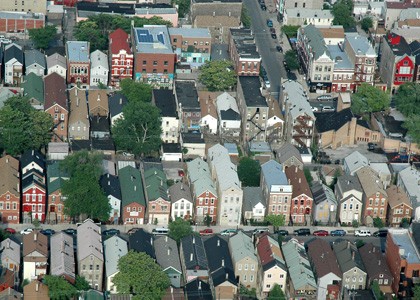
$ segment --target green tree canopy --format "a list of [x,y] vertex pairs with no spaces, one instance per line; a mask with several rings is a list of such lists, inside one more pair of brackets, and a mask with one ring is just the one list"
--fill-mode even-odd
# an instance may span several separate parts
[[411,82],[400,85],[398,89],[395,98],[396,105],[399,111],[406,116],[415,115],[420,115],[420,84]]
[[90,289],[90,286],[86,279],[84,277],[77,275],[76,276],[75,284],[74,285],[78,292],[79,291],[86,291]]
[[384,223],[382,219],[378,217],[377,217],[373,219],[373,223],[374,227],[379,228],[380,228],[384,227]]
[[184,18],[188,13],[190,9],[190,0],[172,0],[172,2],[178,6],[179,19],[180,18]]
[[101,30],[96,22],[88,20],[80,21],[75,27],[74,35],[77,40],[82,41],[86,41],[90,43],[90,51],[92,52],[96,50],[106,50],[108,45],[107,41],[107,37],[101,33]]
[[274,284],[274,285],[270,292],[269,293],[269,297],[268,295],[267,300],[285,300],[286,298],[284,293],[280,286],[278,284]]
[[413,294],[412,300],[420,300],[420,284],[415,284],[413,290],[414,296]]
[[260,180],[261,167],[258,161],[254,160],[248,157],[244,157],[240,159],[238,169],[238,175],[239,179],[244,187],[249,186],[259,186]]
[[232,62],[227,60],[221,60],[217,61],[207,61],[201,68],[201,73],[199,77],[200,82],[202,82],[207,87],[209,91],[223,91],[227,90],[231,88],[235,85],[237,80],[237,76],[234,70]]
[[333,24],[336,25],[341,25],[345,28],[347,28],[352,27],[356,25],[356,22],[352,15],[353,15],[353,4],[352,0],[339,0],[334,4],[332,9],[332,13],[334,16]]
[[138,252],[130,251],[118,260],[118,267],[119,271],[114,277],[113,281],[119,294],[133,294],[133,300],[157,300],[162,298],[170,284],[169,278],[155,262],[150,256],[143,252]]
[[352,94],[352,102],[351,107],[352,111],[356,114],[362,114],[376,112],[381,111],[389,107],[390,102],[390,98],[388,94],[374,86],[370,85],[366,83],[362,83],[362,85],[358,87],[357,93]]
[[143,83],[134,81],[131,79],[123,79],[120,84],[120,89],[121,87],[120,93],[127,97],[128,101],[131,102],[151,102],[152,98],[152,88],[150,85]]
[[112,128],[113,137],[118,149],[127,151],[136,155],[148,154],[158,150],[161,144],[161,118],[159,109],[150,103],[138,102],[129,102],[123,109],[123,113],[124,117],[117,120]]
[[247,9],[245,5],[242,6],[241,15],[241,23],[242,23],[244,28],[251,28],[251,18]]
[[47,49],[51,41],[55,39],[57,34],[57,27],[54,25],[48,25],[44,27],[36,29],[29,29],[29,36],[30,38],[34,43],[35,48],[44,50]]
[[74,298],[77,294],[77,289],[66,280],[63,277],[59,276],[45,275],[43,282],[48,286],[48,290],[49,298],[53,300],[61,300],[74,299]]
[[290,25],[283,25],[281,28],[282,33],[284,33],[287,37],[291,38],[293,37],[297,37],[297,31],[299,30],[300,26]]
[[406,133],[411,137],[413,142],[419,144],[420,146],[420,125],[419,127],[420,121],[420,115],[411,115],[405,120],[402,126],[409,131]]
[[51,115],[43,111],[36,110],[31,106],[28,98],[17,96],[19,97],[12,97],[5,101],[4,105],[0,110],[0,148],[3,148],[8,154],[15,155],[22,153],[26,150],[33,149],[40,149],[46,146],[51,140],[51,130],[53,126],[53,121]]
[[68,156],[60,163],[60,167],[69,174],[69,180],[64,181],[62,189],[63,196],[66,196],[65,205],[65,213],[73,218],[84,217],[105,221],[109,219],[109,215],[111,208],[107,198],[100,186],[99,179],[102,172],[102,155],[98,153],[84,151],[80,151]]
[[276,230],[277,228],[285,225],[285,216],[283,215],[276,215],[270,214],[266,216],[265,217],[265,221],[272,225],[275,229]]
[[372,29],[373,25],[373,21],[371,17],[367,16],[368,17],[364,17],[361,22],[361,28],[366,32],[368,32],[371,27]]
[[173,239],[178,243],[179,243],[181,239],[194,233],[193,232],[190,222],[178,217],[174,221],[170,222],[168,227],[169,229],[169,236]]
[[309,168],[305,167],[303,171],[304,171],[304,174],[307,181],[310,187],[311,185],[312,187],[313,178],[312,176]]
[[285,54],[284,57],[285,62],[286,60],[287,65],[291,70],[295,70],[299,68],[299,63],[296,51],[292,50],[288,50]]

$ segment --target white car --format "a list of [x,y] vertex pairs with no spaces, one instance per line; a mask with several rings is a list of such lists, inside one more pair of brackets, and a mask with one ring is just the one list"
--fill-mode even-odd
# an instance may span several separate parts
[[356,230],[355,232],[355,236],[362,237],[369,237],[371,236],[371,232],[368,230]]
[[31,233],[32,231],[33,233],[33,229],[31,228],[27,228],[20,231],[21,236],[22,235],[26,235]]
[[312,111],[314,112],[318,112],[319,111],[318,107],[311,107]]

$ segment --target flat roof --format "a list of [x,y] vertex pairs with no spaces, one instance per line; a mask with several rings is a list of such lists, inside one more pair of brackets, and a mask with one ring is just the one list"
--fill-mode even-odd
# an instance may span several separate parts
[[389,229],[389,233],[391,233],[391,236],[394,242],[400,249],[400,254],[402,258],[406,259],[408,263],[413,264],[419,264],[420,260],[419,255],[412,239],[411,238],[407,229],[395,229],[391,228],[393,229]]
[[135,38],[136,50],[139,53],[149,53],[170,54],[174,54],[170,41],[168,29],[166,25],[146,25],[141,28],[133,28]]
[[238,55],[239,53],[240,58],[257,59],[262,59],[258,51],[256,46],[254,37],[252,33],[252,30],[244,28],[237,29],[231,28],[230,31],[233,40],[237,49]]
[[170,35],[181,35],[184,37],[188,37],[207,38],[211,38],[211,36],[210,32],[208,28],[172,28],[172,27],[168,29]]
[[260,80],[258,76],[240,76],[239,79],[247,107],[268,107],[267,101],[266,100],[264,96],[262,96],[261,91],[261,84]]

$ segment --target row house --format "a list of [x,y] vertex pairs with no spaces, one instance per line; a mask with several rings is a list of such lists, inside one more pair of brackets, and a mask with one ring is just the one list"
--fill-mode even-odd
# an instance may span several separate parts
[[289,274],[289,289],[291,296],[296,298],[301,297],[305,297],[305,299],[318,299],[316,296],[318,287],[304,245],[299,243],[299,241],[295,239],[291,239],[286,243],[282,245],[282,250]]
[[67,84],[73,86],[77,86],[83,88],[87,88],[90,83],[90,64],[91,66],[90,57],[90,43],[85,41],[67,41],[66,44],[67,71]]
[[161,236],[154,239],[154,244],[156,257],[156,261],[160,266],[162,268],[163,272],[167,274],[170,280],[171,284],[174,288],[179,288],[183,285],[182,278],[182,270],[178,248],[176,241],[171,238],[167,236]]
[[164,172],[160,169],[154,167],[144,171],[144,176],[145,194],[146,194],[148,222],[151,224],[168,225],[170,217],[171,202],[170,202],[167,191],[168,189],[167,182],[167,178]]
[[369,224],[373,224],[373,219],[379,217],[385,224],[387,213],[388,203],[387,196],[386,192],[376,172],[369,167],[364,167],[356,173],[362,187],[363,191],[363,203],[364,207],[363,216],[363,223],[367,225]]
[[263,222],[266,214],[266,202],[264,197],[263,192],[261,187],[243,187],[243,213],[244,223],[250,221],[251,219],[257,222]]
[[240,137],[241,129],[241,117],[239,109],[236,100],[233,96],[226,92],[224,92],[216,98],[216,106],[218,118],[218,132],[222,137],[238,138]]
[[234,272],[240,284],[248,289],[257,289],[258,265],[258,259],[254,247],[252,239],[242,231],[238,231],[238,233],[229,238],[229,250],[231,255]]
[[101,291],[103,286],[104,264],[104,259],[102,241],[100,226],[96,225],[91,219],[86,219],[77,229],[77,265],[78,275],[85,278],[89,284],[90,288]]
[[237,166],[231,162],[228,150],[220,144],[216,144],[208,150],[208,159],[212,176],[216,183],[219,200],[218,211],[218,223],[222,226],[230,225],[228,226],[239,225],[241,222],[242,213],[243,193],[237,171]]
[[123,239],[117,235],[114,235],[103,242],[104,253],[105,259],[105,281],[106,287],[105,285],[106,290],[113,294],[119,293],[113,281],[113,278],[119,273],[118,264],[119,259],[128,253],[128,243]]
[[69,100],[68,137],[71,140],[89,140],[89,133],[90,127],[88,110],[87,103],[87,99],[86,90],[80,88],[76,86],[67,91],[69,95]]
[[118,176],[117,176],[108,173],[101,176],[99,182],[101,187],[108,199],[108,202],[111,207],[111,209],[109,217],[109,221],[115,224],[118,224],[121,217],[121,205],[122,197],[120,184]]
[[37,230],[23,236],[23,280],[31,281],[36,280],[47,274],[47,268],[49,255],[48,246],[48,237],[44,235]]
[[240,76],[238,79],[238,89],[237,94],[238,100],[238,104],[242,118],[242,136],[243,142],[247,145],[250,141],[261,142],[266,142],[266,130],[268,114],[268,105],[266,99],[261,93],[261,83],[259,77],[255,76]]
[[9,238],[4,239],[0,244],[2,251],[0,254],[1,266],[4,268],[14,272],[19,272],[21,267],[21,245]]
[[144,190],[143,186],[142,177],[140,171],[134,167],[130,166],[126,166],[119,170],[119,179],[121,191],[121,207],[122,211],[121,216],[123,224],[145,224],[146,206],[146,199],[144,195]]
[[0,178],[0,209],[1,219],[2,223],[20,224],[20,185],[19,162],[18,160],[9,155],[0,158],[0,174],[2,174]]
[[74,284],[76,280],[75,260],[75,256],[73,237],[72,235],[69,235],[63,232],[58,233],[53,235],[50,239],[50,275],[54,276],[58,276],[66,279],[69,283]]
[[53,128],[52,142],[66,142],[68,139],[68,126],[69,112],[67,94],[66,90],[67,86],[64,78],[60,74],[53,72],[44,77],[44,111],[51,115],[54,123]]
[[37,110],[44,110],[44,84],[43,77],[36,75],[32,72],[22,77],[21,86],[22,95],[28,98],[31,106]]
[[66,80],[67,70],[67,63],[66,58],[58,53],[55,53],[51,55],[46,57],[47,75],[51,74],[52,73],[56,73],[61,76],[65,80]]
[[119,28],[109,34],[109,49],[110,73],[110,85],[119,88],[121,80],[126,79],[131,79],[133,75],[134,56],[131,50],[129,42],[130,42],[130,38],[128,34],[122,29]]
[[28,150],[22,154],[20,159],[22,195],[22,218],[24,223],[32,223],[33,220],[37,219],[43,223],[45,221],[46,213],[46,207],[47,203],[46,198],[46,186],[45,173],[46,169],[44,156],[38,150]]
[[338,296],[334,298],[330,290],[331,287],[339,288],[342,278],[342,273],[339,267],[336,255],[327,241],[323,239],[316,238],[307,243],[307,253],[313,270],[316,277],[317,288],[317,299],[332,299],[336,300],[340,299]]
[[259,76],[260,72],[261,60],[262,60],[257,48],[253,34],[251,29],[241,28],[230,28],[229,33],[229,52],[230,58],[233,62],[236,73],[240,76]]
[[351,63],[346,52],[345,53],[341,43],[336,45],[329,45],[327,46],[332,59],[334,62],[333,74],[332,81],[331,92],[351,92],[355,90],[354,75],[354,64]]
[[65,197],[62,193],[62,190],[65,180],[69,180],[69,176],[66,172],[61,169],[58,161],[53,161],[47,164],[47,177],[48,199],[48,209],[47,213],[46,220],[49,224],[56,224],[70,221],[69,216],[65,215],[64,211],[65,203]]
[[268,143],[277,144],[281,144],[283,141],[284,119],[283,114],[280,109],[280,104],[279,106],[278,100],[271,96],[267,99],[269,111],[266,126],[266,138]]
[[115,122],[119,119],[123,117],[123,109],[128,102],[127,97],[119,93],[109,94],[108,101],[109,113],[110,123],[111,127],[114,126]]
[[413,54],[409,44],[407,42],[404,37],[390,32],[386,37],[383,38],[383,43],[381,43],[381,62],[379,70],[382,79],[387,85],[388,91],[389,89],[393,94],[399,86],[404,83],[413,81],[415,70],[416,58]]
[[14,43],[5,46],[3,51],[4,73],[4,83],[13,86],[20,86],[23,74],[24,60],[24,53],[21,46]]
[[168,29],[172,46],[177,56],[177,62],[181,65],[189,65],[192,69],[196,69],[203,65],[210,60],[212,41],[209,29],[207,28],[180,28],[172,27]]
[[308,183],[304,174],[304,171],[295,166],[286,168],[285,172],[288,179],[289,183],[293,187],[292,192],[292,196],[290,206],[290,217],[293,224],[300,224],[304,225],[311,224],[311,218],[313,201],[313,197]]
[[336,221],[337,217],[338,205],[337,200],[334,194],[334,191],[326,185],[320,182],[314,182],[311,187],[311,192],[313,196],[313,206],[312,213],[313,222],[317,224],[332,224]]
[[397,185],[407,194],[415,212],[414,218],[418,220],[418,214],[417,209],[419,205],[420,201],[420,168],[415,164],[411,165],[413,166],[408,166],[403,170],[398,173],[397,181]]
[[108,60],[108,56],[100,50],[96,50],[90,54],[90,59],[91,63],[90,68],[90,85],[93,86],[98,86],[103,85],[108,86],[108,77],[109,71]]
[[179,217],[180,218],[189,220],[193,218],[193,214],[194,204],[190,188],[189,186],[182,182],[178,182],[170,187],[168,191],[171,202],[171,219],[174,220]]
[[338,222],[346,224],[351,225],[355,220],[359,225],[362,219],[363,199],[363,190],[361,184],[356,176],[346,175],[338,177],[336,186],[335,187],[335,194],[339,207]]
[[285,168],[287,168],[292,166],[296,166],[301,169],[303,170],[303,168],[304,164],[300,153],[298,148],[288,142],[284,142],[277,150],[276,157],[279,163]]
[[178,108],[178,112],[179,118],[181,122],[181,131],[199,130],[200,126],[201,118],[202,118],[201,113],[200,101],[197,90],[195,81],[185,81],[177,80],[175,83],[175,91],[176,103]]
[[192,192],[194,207],[194,215],[196,223],[204,223],[204,218],[208,215],[211,219],[212,223],[216,223],[218,216],[219,199],[214,181],[211,174],[209,164],[199,157],[187,163],[188,174],[188,178]]
[[315,116],[307,99],[306,91],[301,84],[295,81],[287,81],[282,84],[280,92],[280,103],[282,111],[285,111],[285,126],[284,133],[286,141],[295,146],[306,148],[310,148],[314,140],[315,122]]
[[307,25],[307,26],[300,28],[297,35],[297,45],[298,56],[309,84],[309,88],[311,92],[315,92],[317,90],[323,90],[327,92],[331,92],[332,79],[334,68],[334,61],[331,57],[330,52],[319,29],[312,25]]
[[105,90],[100,89],[98,90],[89,90],[88,93],[88,106],[89,116],[93,117],[95,116],[97,117],[108,118],[109,113],[108,98],[107,91]]
[[216,102],[214,97],[220,93],[214,92],[201,91],[199,94],[200,99],[203,99],[200,102],[201,115],[202,117],[200,121],[201,132],[209,133],[215,135],[217,134],[219,125],[218,122],[218,117],[216,107]]
[[152,92],[152,101],[155,105],[160,110],[161,114],[161,127],[162,129],[161,138],[164,143],[179,143],[180,122],[175,96],[172,90],[164,89],[154,89]]
[[288,272],[282,251],[277,241],[268,235],[264,235],[258,239],[256,246],[256,250],[258,257],[258,266],[257,289],[257,294],[262,298],[267,297],[276,283],[277,283],[285,294],[288,280]]
[[35,49],[29,49],[31,50],[26,50],[24,51],[25,61],[25,70],[26,70],[25,74],[28,75],[31,73],[33,73],[38,76],[44,76],[46,69],[46,59],[44,54],[39,51]]
[[395,227],[399,227],[404,219],[410,223],[413,215],[413,207],[408,197],[400,187],[394,185],[386,188],[386,193],[388,197],[388,205],[387,216],[386,220],[388,221],[389,226]]
[[138,28],[133,27],[131,36],[132,42],[132,47],[134,54],[134,69],[133,74],[135,80],[150,84],[153,86],[168,87],[168,88],[172,87],[174,79],[176,55],[173,50],[170,39],[168,28],[164,25],[145,25],[144,27]]
[[154,260],[156,259],[153,235],[150,233],[141,228],[137,230],[129,236],[129,250],[141,253],[144,253],[148,255]]
[[273,160],[271,160],[261,165],[261,174],[260,185],[262,188],[263,194],[267,204],[267,214],[279,215],[283,215],[285,218],[285,224],[288,224],[290,220],[290,211],[292,198],[293,186],[289,183],[285,173],[281,164]]
[[208,282],[209,278],[208,263],[204,244],[202,239],[200,236],[190,235],[181,239],[179,253],[180,251],[180,258],[183,275],[184,283],[185,284],[197,278]]
[[357,171],[358,171],[364,167],[369,165],[369,161],[366,156],[362,155],[359,151],[355,151],[350,154],[344,158],[343,163],[344,172],[349,175],[355,175]]

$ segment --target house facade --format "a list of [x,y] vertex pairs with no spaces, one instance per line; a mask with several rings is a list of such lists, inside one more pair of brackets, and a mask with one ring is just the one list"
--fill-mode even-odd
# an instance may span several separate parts
[[115,235],[107,239],[103,242],[104,246],[105,266],[105,285],[107,291],[110,291],[111,294],[115,294],[119,292],[113,282],[113,278],[119,273],[118,264],[119,259],[128,253],[128,245],[126,241],[118,236],[119,235]]
[[110,85],[112,86],[119,87],[121,80],[126,79],[126,78],[131,79],[133,74],[134,57],[129,44],[129,36],[126,32],[119,28],[113,32],[109,34],[109,48],[110,72]]
[[24,54],[21,46],[14,43],[4,46],[3,56],[4,66],[4,83],[14,86],[20,86],[23,74],[24,58]]
[[36,280],[43,275],[47,275],[47,267],[49,254],[48,249],[48,238],[37,230],[23,236],[23,279],[30,281]]
[[19,272],[19,271],[21,267],[21,245],[9,238],[7,238],[0,243],[0,246],[2,250],[0,257],[2,267],[7,269],[11,271],[14,271]]
[[69,176],[67,173],[60,169],[59,163],[58,161],[54,161],[47,164],[47,178],[48,200],[48,209],[47,213],[46,220],[49,224],[56,224],[70,221],[70,217],[64,213],[65,201],[66,197],[62,194],[62,190],[63,186],[65,180],[69,180]]
[[363,191],[359,181],[357,177],[349,175],[345,175],[338,177],[337,183],[335,187],[335,194],[337,201],[339,204],[338,222],[345,223],[351,225],[355,221],[360,224],[362,219],[363,195]]
[[409,223],[413,215],[413,207],[409,200],[408,196],[404,193],[402,189],[394,185],[386,189],[386,191],[388,198],[388,203],[387,216],[386,220],[388,221],[389,226],[395,227],[399,227],[403,219],[406,219]]
[[106,54],[99,50],[96,50],[90,54],[90,59],[91,63],[90,68],[90,85],[93,86],[98,86],[102,84],[106,86],[108,85],[108,75],[109,73],[108,58]]
[[2,223],[19,224],[20,222],[20,184],[19,165],[19,161],[11,156],[9,155],[0,158],[0,174],[2,174],[0,181],[0,209],[1,219]]
[[162,129],[161,138],[163,142],[168,143],[179,143],[180,124],[181,126],[175,97],[174,93],[170,90],[164,89],[154,89],[152,92],[152,102],[160,109],[161,113],[161,125]]
[[67,41],[66,44],[67,71],[67,84],[73,86],[77,86],[83,88],[87,88],[90,83],[90,43],[85,41]]
[[121,202],[121,209],[122,211],[121,216],[123,224],[145,224],[146,208],[146,199],[144,195],[144,191],[141,173],[138,169],[128,165],[119,170],[119,177],[121,192],[122,201]]
[[68,123],[69,123],[68,132],[68,138],[71,140],[88,140],[90,127],[88,115],[87,98],[86,94],[86,90],[80,89],[76,86],[68,90],[69,98],[69,106],[70,112]]
[[316,182],[312,185],[311,190],[313,197],[313,213],[312,217],[314,222],[318,224],[332,224],[336,221],[337,217],[338,205],[337,200],[334,194],[334,191],[326,185],[320,182]]
[[147,203],[147,216],[149,224],[168,225],[170,217],[171,203],[167,192],[168,188],[167,183],[167,179],[165,173],[161,170],[157,168],[150,168],[144,172],[144,177],[145,191]]
[[261,187],[243,187],[243,216],[246,221],[254,220],[258,222],[263,222],[266,214],[266,204]]
[[52,73],[56,73],[62,77],[66,80],[67,70],[67,63],[66,58],[61,55],[57,53],[55,53],[46,57],[47,73],[48,75]]
[[45,55],[39,51],[34,49],[30,49],[32,50],[25,50],[24,54],[25,58],[25,63],[26,75],[33,73],[38,76],[44,76],[46,68],[46,62]]
[[179,217],[184,219],[188,219],[193,218],[193,201],[190,188],[186,183],[178,182],[170,187],[168,191],[171,202],[172,203],[171,208],[171,219],[174,220]]
[[229,53],[230,57],[233,62],[236,73],[240,76],[259,76],[260,73],[261,57],[257,49],[253,35],[251,29],[242,28],[238,29],[234,28],[229,28]]

